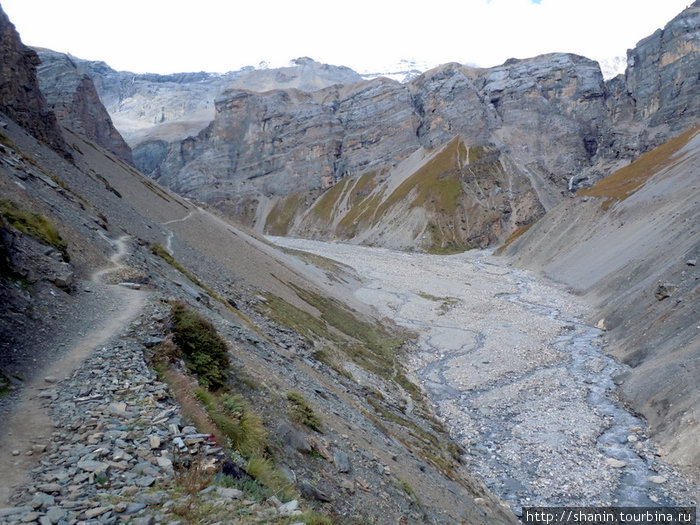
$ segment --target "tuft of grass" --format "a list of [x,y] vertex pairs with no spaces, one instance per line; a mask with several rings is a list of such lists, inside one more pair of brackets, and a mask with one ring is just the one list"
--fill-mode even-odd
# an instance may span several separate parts
[[217,395],[200,387],[195,393],[196,397],[202,402],[211,420],[230,442],[231,447],[235,449],[245,458],[263,455],[267,447],[267,432],[260,416],[254,412],[247,401],[241,396],[229,393]]
[[163,246],[158,243],[152,243],[150,246],[151,252],[159,257],[181,273],[197,286],[204,288],[204,286],[198,278],[188,270],[168,252]]
[[67,244],[61,236],[53,224],[45,218],[35,213],[20,207],[15,202],[7,201],[0,201],[0,216],[3,222],[5,222],[16,229],[34,238],[41,243],[47,245],[51,246],[61,253],[65,262],[70,260],[67,248]]
[[635,161],[612,174],[600,180],[590,188],[582,188],[576,194],[582,196],[602,197],[606,198],[603,204],[603,209],[607,209],[615,202],[623,201],[637,191],[649,178],[674,162],[674,155],[683,147],[700,131],[700,127],[695,127],[672,139],[660,146],[644,154]]
[[291,391],[286,393],[286,398],[290,401],[292,405],[290,413],[293,419],[300,423],[317,432],[322,432],[322,427],[320,418],[315,413],[313,409],[309,405],[301,393]]
[[1,371],[0,372],[0,399],[6,394],[11,391],[11,382],[10,378]]
[[289,501],[296,496],[296,492],[291,482],[285,477],[283,473],[276,469],[271,460],[258,456],[254,456],[249,459],[246,471],[250,476],[271,490],[275,496],[284,502]]
[[209,389],[214,390],[225,386],[227,381],[229,364],[227,344],[220,336],[212,324],[181,302],[174,302],[172,306],[171,321],[174,341],[182,351],[188,368],[192,373],[196,375],[201,385]]

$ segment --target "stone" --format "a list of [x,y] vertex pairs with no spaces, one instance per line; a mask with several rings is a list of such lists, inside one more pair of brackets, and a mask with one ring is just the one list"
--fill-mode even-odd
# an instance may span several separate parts
[[91,460],[81,460],[76,464],[79,468],[88,472],[95,473],[106,473],[110,467],[107,463]]
[[626,466],[626,462],[612,458],[606,458],[606,462],[610,467],[615,468],[622,468]]
[[342,451],[336,450],[333,456],[335,465],[338,472],[343,473],[349,473],[351,470],[351,465],[350,460],[348,454]]
[[93,519],[106,513],[112,510],[112,506],[101,506],[95,508],[86,510],[84,514],[85,514],[86,519]]
[[233,500],[237,500],[242,498],[244,494],[243,491],[233,488],[216,487],[216,494],[223,498]]
[[15,449],[13,451],[12,449],[12,453],[11,451],[12,456],[18,456],[22,453],[19,450]]
[[156,458],[157,463],[159,467],[170,470],[174,469],[173,468],[173,464],[171,460],[169,458],[161,456]]
[[67,516],[67,512],[63,509],[59,507],[53,507],[47,510],[46,516],[51,522],[52,524],[56,524]]
[[662,484],[666,482],[667,480],[664,476],[658,475],[654,475],[652,476],[648,476],[647,479],[649,482],[657,484]]
[[283,504],[278,506],[278,512],[283,515],[289,515],[298,509],[299,505],[298,501],[295,499]]
[[161,444],[161,440],[160,436],[156,435],[153,435],[149,436],[149,444],[151,449],[154,450],[160,448]]
[[686,265],[695,267],[697,263],[697,259],[690,259],[686,261]]
[[135,483],[139,486],[144,487],[148,487],[152,486],[155,482],[155,478],[153,476],[149,476],[147,475],[136,479]]
[[673,293],[676,289],[676,286],[670,283],[659,283],[654,291],[654,295],[658,301],[662,301],[667,298],[671,297]]
[[299,485],[299,490],[301,495],[306,498],[323,502],[330,502],[331,498],[326,494],[322,491],[305,481]]

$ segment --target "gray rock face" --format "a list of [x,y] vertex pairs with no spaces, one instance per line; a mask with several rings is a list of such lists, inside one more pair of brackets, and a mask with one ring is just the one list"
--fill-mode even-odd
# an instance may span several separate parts
[[115,71],[103,62],[85,61],[72,57],[78,68],[92,78],[100,97],[126,141],[133,147],[154,140],[178,141],[197,133],[208,125],[215,117],[215,99],[224,90],[233,88],[261,92],[277,89],[297,89],[310,92],[338,84],[345,84],[360,81],[361,76],[347,67],[322,64],[306,57],[295,59],[289,67],[272,69],[256,69],[249,67],[223,74],[209,73],[181,73],[168,75],[142,74]]
[[111,118],[102,104],[92,81],[88,76],[78,71],[74,63],[67,55],[44,49],[36,49],[41,62],[37,69],[40,88],[48,103],[61,123],[115,154],[127,162],[132,163],[131,150],[113,125]]
[[48,144],[55,150],[65,156],[70,156],[54,114],[48,107],[37,82],[36,70],[39,60],[36,53],[22,43],[16,30],[0,7],[0,109],[16,122],[38,139]]

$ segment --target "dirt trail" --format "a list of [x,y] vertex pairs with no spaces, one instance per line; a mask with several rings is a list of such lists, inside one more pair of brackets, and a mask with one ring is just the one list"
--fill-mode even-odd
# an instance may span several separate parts
[[125,267],[121,261],[127,251],[127,235],[114,241],[107,239],[116,249],[110,260],[112,264],[91,274],[91,286],[95,291],[105,295],[105,314],[102,322],[86,326],[87,330],[59,360],[49,364],[35,376],[34,380],[25,385],[10,417],[3,425],[9,430],[0,434],[0,507],[9,506],[13,487],[25,481],[38,461],[38,456],[50,438],[54,426],[50,419],[42,396],[49,398],[52,384],[70,375],[90,353],[126,328],[142,309],[145,297],[143,292],[103,283],[104,277]]

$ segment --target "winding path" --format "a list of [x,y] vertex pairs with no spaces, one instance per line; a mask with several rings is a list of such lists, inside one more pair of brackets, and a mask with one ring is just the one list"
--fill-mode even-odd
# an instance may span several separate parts
[[104,313],[100,322],[93,324],[95,315],[86,313],[86,334],[75,340],[70,348],[56,362],[48,364],[34,379],[23,387],[11,416],[2,425],[9,430],[0,434],[0,507],[9,506],[13,487],[25,481],[37,462],[35,452],[39,453],[50,437],[54,427],[42,400],[50,397],[51,384],[71,374],[90,353],[124,330],[142,309],[146,297],[143,292],[103,283],[105,277],[124,268],[122,261],[128,250],[128,235],[114,241],[107,239],[115,248],[108,267],[95,271],[90,277],[93,293],[104,294]]
[[464,444],[470,469],[517,512],[524,505],[633,505],[682,504],[692,500],[692,490],[681,476],[654,453],[659,449],[647,438],[645,422],[623,408],[613,378],[625,369],[602,351],[601,332],[581,320],[590,313],[580,299],[553,284],[507,266],[487,252],[474,251],[452,256],[437,256],[296,239],[271,239],[278,244],[315,253],[352,265],[365,282],[354,294],[385,316],[417,333],[419,351],[410,359],[410,367],[426,389],[438,413],[448,425],[454,438]]

